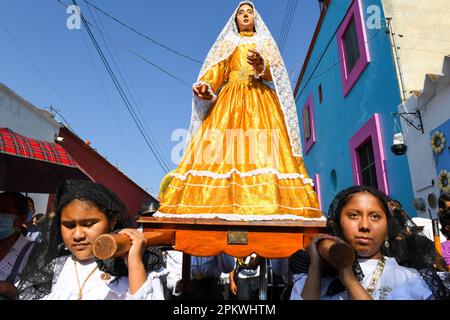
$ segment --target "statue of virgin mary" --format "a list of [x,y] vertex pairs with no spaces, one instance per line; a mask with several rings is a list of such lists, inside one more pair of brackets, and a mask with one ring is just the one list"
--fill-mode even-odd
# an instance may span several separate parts
[[323,220],[316,194],[303,162],[297,112],[287,72],[278,48],[272,36],[252,2],[241,1],[206,57],[197,81],[193,86],[192,113],[187,146],[177,169],[170,173],[171,180],[164,192],[160,194],[160,208],[154,217],[217,218],[231,220],[279,220],[290,219]]

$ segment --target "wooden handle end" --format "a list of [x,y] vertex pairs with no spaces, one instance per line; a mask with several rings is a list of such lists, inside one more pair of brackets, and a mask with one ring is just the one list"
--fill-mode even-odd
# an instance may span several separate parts
[[340,269],[344,268],[349,267],[353,264],[355,257],[354,251],[352,247],[346,243],[334,243],[330,248],[329,254],[330,262],[335,268]]
[[118,246],[115,238],[110,234],[103,234],[98,237],[95,241],[93,247],[93,251],[95,256],[100,259],[103,260],[110,258],[114,256],[118,249]]

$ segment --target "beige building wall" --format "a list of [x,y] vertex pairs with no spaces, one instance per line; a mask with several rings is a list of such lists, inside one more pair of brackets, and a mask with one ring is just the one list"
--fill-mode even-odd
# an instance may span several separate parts
[[[51,115],[49,112],[36,107],[21,97],[9,88],[0,82],[0,128],[8,128],[21,135],[35,139],[51,142],[53,143],[55,135],[59,134],[60,125]],[[41,194],[29,193],[28,195],[34,200],[36,213],[45,213],[47,209],[48,199],[48,194]],[[0,162],[0,179],[2,179],[2,168]],[[1,192],[7,190],[0,190]]]
[[411,95],[411,91],[416,90],[422,90],[424,75],[429,73],[438,74],[442,73],[442,62],[445,56],[450,54],[450,0],[382,0],[384,11],[386,18],[391,17],[393,26],[395,32],[403,37],[396,36],[397,46],[401,48],[398,51],[400,59],[401,70],[403,74],[407,99]]

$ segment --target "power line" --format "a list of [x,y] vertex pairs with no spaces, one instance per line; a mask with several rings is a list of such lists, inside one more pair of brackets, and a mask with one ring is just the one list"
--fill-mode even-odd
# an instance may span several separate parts
[[[309,82],[310,81],[319,77],[327,73],[333,68],[338,65],[344,60],[340,59],[335,63],[329,67],[323,72],[317,75],[314,75],[315,72],[320,63],[328,48],[339,28],[337,28],[326,47],[322,53],[318,61],[305,84],[299,94],[297,94],[297,97],[299,97],[307,86]],[[387,27],[384,25],[378,29],[377,30],[374,34],[373,36],[363,43],[359,45],[360,50],[363,47],[372,40],[379,34],[381,29]]]
[[332,1],[331,1],[330,5],[332,5],[336,7],[341,9],[346,12],[347,10],[348,9],[342,6],[337,4],[335,0],[334,0]]
[[288,16],[288,21],[286,25],[286,29],[284,33],[284,36],[282,42],[281,48],[281,52],[284,50],[286,43],[290,30],[295,13],[298,1],[296,0],[292,0],[292,6],[289,17]]
[[[165,144],[163,139],[159,135],[157,130],[154,132],[157,138],[153,135],[153,131],[151,128],[155,126],[150,115],[146,113],[146,109],[144,104],[132,80],[119,55],[108,33],[104,32],[111,45],[112,50],[117,57],[119,64],[117,67],[120,73],[119,65],[121,67],[126,77],[131,88],[136,96],[138,103],[136,101],[133,94],[127,85],[127,81],[123,80],[137,108],[147,128],[150,135],[153,139],[158,151],[161,153],[163,148],[158,144],[158,141],[162,142],[164,147],[166,148],[165,151],[169,150]],[[96,15],[104,31],[105,27],[101,19],[97,13],[94,15]],[[93,14],[89,7],[89,10],[95,19]],[[151,125],[151,127],[147,122],[147,118]],[[167,154],[171,154],[168,151]]]
[[[188,83],[179,77],[168,71],[156,64],[151,61],[140,54],[131,49],[117,40],[112,38],[104,32],[100,30],[93,24],[85,18],[84,19],[87,24],[102,34],[106,34],[111,41],[113,41],[126,50],[140,59],[156,68],[171,77],[182,83],[188,87],[191,88],[191,84]],[[67,9],[67,5],[65,4],[60,0],[55,0],[58,2]]]
[[129,48],[125,46],[116,40],[113,41],[117,43],[117,44],[129,52],[145,62],[149,64],[173,78],[190,88],[193,86],[184,80],[166,70],[159,66],[155,64],[143,56]]
[[142,177],[143,176],[135,159],[133,155],[133,153],[129,145],[119,121],[113,107],[110,99],[108,95],[105,87],[101,78],[98,70],[94,62],[93,56],[92,55],[87,44],[87,42],[83,33],[81,33],[82,35],[83,43],[84,43],[97,76],[101,85],[103,93],[104,93],[107,100],[107,104],[113,115],[115,121],[119,129],[119,131],[126,147],[131,157],[130,157],[140,177]]
[[44,107],[44,109],[48,109],[50,113],[52,113],[54,115],[53,113],[57,114],[62,120],[63,121],[65,122],[67,127],[72,131],[73,131],[69,123],[66,119],[60,112],[59,110],[55,108],[51,105],[50,107]]
[[288,15],[290,4],[291,6],[291,1],[289,0],[286,6],[285,11],[283,17],[282,28],[281,26],[280,33],[278,39],[278,43],[280,43],[285,28],[287,13]]
[[289,17],[292,11],[291,7],[293,3],[291,0],[289,0],[288,4],[286,9],[287,13],[284,19],[282,28],[279,40],[279,49],[281,53],[283,51],[284,43],[284,39],[287,28],[288,20],[289,22]]
[[[69,112],[74,116],[76,122],[79,123],[74,113],[70,110],[71,108],[64,102],[62,98],[58,93],[58,92],[52,84],[44,74],[34,62],[32,58],[29,56],[25,50],[10,32],[8,28],[3,24],[1,20],[0,19],[0,24],[10,38],[28,61],[52,91],[52,95],[57,97],[60,101],[62,105],[66,106],[69,108]],[[54,112],[55,110],[59,116],[65,121],[69,129],[73,130],[69,124],[69,122],[64,118],[60,112],[58,112],[53,108]]]
[[296,78],[292,78],[300,67],[305,60],[306,59],[302,59],[301,61],[296,64],[294,68],[290,71],[289,76],[289,77],[291,81],[291,82]]
[[173,53],[190,60],[197,63],[202,64],[202,62],[198,60],[173,49],[172,49],[161,43],[155,40],[144,34],[132,27],[121,21],[97,6],[86,0],[85,1],[86,3],[103,14],[112,19],[126,28],[134,32],[140,36],[150,41],[155,44],[156,44]]
[[[330,45],[333,40],[339,29],[339,27],[342,23],[347,15],[346,13],[344,16],[338,25],[338,26],[331,37],[330,38],[325,48],[321,54],[319,58],[319,59],[310,75],[309,79],[306,82],[303,88],[298,95],[298,97],[300,96],[306,87],[314,73],[328,49]],[[344,11],[347,12],[348,10]]]
[[[121,69],[117,63],[115,58],[107,43],[102,33],[101,37],[106,48],[114,64],[117,69],[119,76],[123,83],[129,95],[141,118],[146,126],[142,126],[146,134],[149,135],[149,138],[154,146],[157,153],[160,158],[164,160],[165,165],[168,167],[163,155],[162,154],[161,149],[152,133],[152,131],[150,127],[145,120],[145,118],[142,113],[132,93],[127,84],[127,82],[122,74]],[[101,30],[90,8],[88,8],[93,20],[96,25],[98,30]],[[117,58],[119,62],[121,62],[120,57],[116,51]],[[134,86],[133,85],[130,80],[130,86]],[[109,35],[105,32],[106,35],[109,39]],[[113,51],[115,46],[112,46]],[[126,70],[124,67],[124,73]],[[99,20],[101,24],[101,20],[99,19]]]
[[[96,49],[100,56],[102,61],[116,88],[126,107],[133,119],[138,129],[145,141],[147,145],[156,159],[158,163],[165,173],[168,173],[169,169],[161,159],[159,159],[151,143],[145,134],[142,129],[142,124],[137,116],[126,95],[123,89],[109,64],[93,34],[88,24],[84,18],[84,17],[80,12],[80,17]],[[73,4],[77,5],[76,1],[72,0]]]
[[279,43],[280,53],[284,50],[287,34],[289,32],[290,26],[292,22],[293,13],[295,12],[295,8],[297,3],[295,0],[289,0],[288,5],[287,3],[282,26],[282,27],[279,38]]

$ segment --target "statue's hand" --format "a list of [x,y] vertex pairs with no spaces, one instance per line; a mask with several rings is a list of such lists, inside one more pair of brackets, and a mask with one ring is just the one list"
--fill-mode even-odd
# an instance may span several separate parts
[[247,62],[254,67],[255,67],[258,72],[260,72],[263,70],[264,66],[264,62],[262,57],[259,52],[255,49],[249,49],[248,52],[247,58]]
[[209,93],[208,86],[205,84],[198,84],[193,86],[193,90],[194,94],[200,98],[207,100],[210,100],[214,97]]

